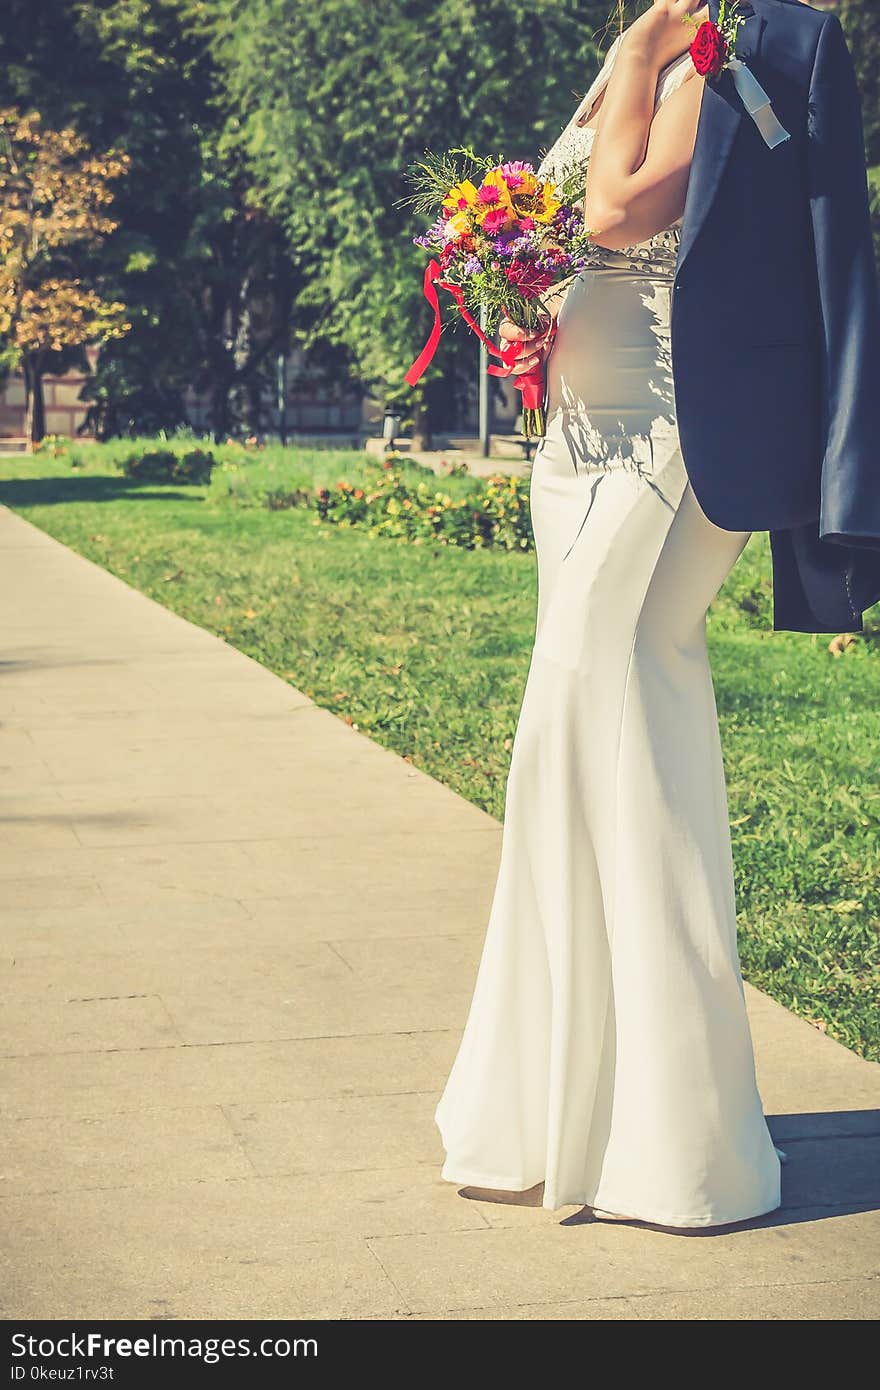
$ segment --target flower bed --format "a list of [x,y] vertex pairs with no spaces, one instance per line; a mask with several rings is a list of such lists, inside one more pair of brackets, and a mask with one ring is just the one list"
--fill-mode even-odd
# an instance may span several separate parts
[[529,479],[497,475],[482,481],[464,495],[455,497],[422,477],[416,482],[392,462],[365,478],[361,486],[340,479],[333,487],[320,488],[314,496],[319,522],[367,528],[371,535],[405,539],[415,544],[431,542],[470,549],[494,547],[506,550],[528,551],[533,543],[528,501]]

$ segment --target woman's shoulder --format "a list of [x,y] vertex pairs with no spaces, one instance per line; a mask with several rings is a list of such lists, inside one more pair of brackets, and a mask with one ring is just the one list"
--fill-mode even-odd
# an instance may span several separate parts
[[[589,118],[590,112],[609,81],[626,30],[617,35],[607,52],[601,68],[576,110],[572,118],[573,123],[584,124]],[[657,107],[686,81],[696,74],[689,52],[687,50],[663,69],[658,76],[656,95]]]
[[[538,171],[542,176],[560,179],[565,171],[586,161],[589,157],[595,130],[586,124],[596,104],[608,84],[625,31],[618,34],[608,49],[601,67],[587,91],[554,143],[542,158]],[[661,71],[657,82],[655,109],[696,73],[689,52],[686,51]]]

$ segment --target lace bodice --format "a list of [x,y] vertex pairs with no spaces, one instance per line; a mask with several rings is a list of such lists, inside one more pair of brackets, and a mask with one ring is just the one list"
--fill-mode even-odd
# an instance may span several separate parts
[[[620,44],[619,35],[608,51],[602,68],[566,126],[541,161],[538,172],[547,178],[559,180],[577,168],[585,178],[595,131],[579,123],[581,117],[585,119],[608,82]],[[681,219],[643,243],[615,251],[596,248],[601,255],[600,265],[649,273],[674,273],[679,251]],[[655,102],[655,111],[686,79],[693,69],[690,54],[686,52],[662,70],[658,81]]]

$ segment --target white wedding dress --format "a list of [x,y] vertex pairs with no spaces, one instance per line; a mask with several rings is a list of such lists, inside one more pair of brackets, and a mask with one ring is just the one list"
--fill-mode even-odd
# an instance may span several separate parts
[[[535,457],[530,488],[539,582],[536,636],[509,771],[500,869],[465,1034],[435,1114],[446,1152],[442,1177],[457,1183],[519,1192],[542,1182],[544,1207],[583,1204],[662,1225],[699,1228],[739,1221],[770,1211],[780,1204],[780,1168],[758,1094],[738,956],[728,811],[715,702],[705,643],[705,611],[749,537],[718,528],[704,516],[688,483],[676,430],[670,352],[670,296],[678,245],[677,225],[639,247],[612,253],[572,283],[559,314],[559,331],[548,365],[548,428]],[[617,46],[540,169],[550,177],[589,153],[593,132],[578,124],[608,80]],[[686,54],[660,76],[658,104],[683,82],[691,61]]]

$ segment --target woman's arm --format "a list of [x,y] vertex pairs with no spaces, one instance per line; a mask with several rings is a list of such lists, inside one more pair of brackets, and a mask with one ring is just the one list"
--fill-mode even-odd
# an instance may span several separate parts
[[[683,22],[689,14],[701,21],[703,0],[654,0],[653,5],[623,33],[609,81],[594,105],[586,123],[597,127],[588,169],[584,211],[586,226],[601,229],[593,239],[610,250],[637,244],[671,225],[683,212],[704,82],[694,74],[654,113],[657,80],[662,69],[690,46],[693,30]],[[547,349],[544,333],[521,329],[505,318],[500,325],[501,340],[523,344],[513,374],[529,371],[544,359]],[[547,307],[554,314],[566,290],[562,285],[554,298],[545,296]]]
[[601,105],[587,176],[584,210],[587,227],[597,228],[596,242],[613,250],[636,244],[665,229],[682,215],[696,134],[704,82],[694,74],[654,113],[656,85],[661,69],[689,47],[693,33],[683,20],[700,8],[701,0],[658,0],[625,32]]

